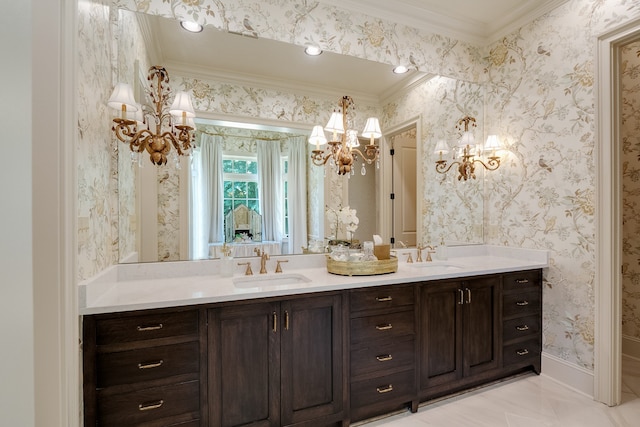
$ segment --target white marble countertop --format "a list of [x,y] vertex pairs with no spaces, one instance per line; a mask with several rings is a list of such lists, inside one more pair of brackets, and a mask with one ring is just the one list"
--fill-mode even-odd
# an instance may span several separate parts
[[[267,263],[268,274],[258,275],[260,261],[257,257],[236,259],[234,263],[251,261],[254,274],[250,279],[266,281],[277,278],[292,281],[301,277],[305,282],[286,284],[267,284],[235,283],[248,278],[243,273],[245,268],[237,265],[233,278],[220,277],[218,260],[189,261],[161,263],[122,264],[112,266],[90,279],[79,284],[79,313],[83,315],[243,300],[326,291],[348,289],[479,275],[548,267],[548,251],[485,245],[447,247],[448,260],[407,264],[405,253],[411,252],[416,260],[415,249],[398,250],[399,255],[398,272],[374,276],[343,276],[327,273],[325,255],[287,256],[272,257]],[[289,259],[283,266],[284,274],[274,274],[276,259]]]

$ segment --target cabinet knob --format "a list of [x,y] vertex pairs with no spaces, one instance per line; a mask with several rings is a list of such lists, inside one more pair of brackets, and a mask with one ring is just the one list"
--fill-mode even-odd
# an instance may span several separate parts
[[376,329],[381,331],[384,330],[388,330],[392,329],[392,325],[389,323],[386,324],[376,325]]

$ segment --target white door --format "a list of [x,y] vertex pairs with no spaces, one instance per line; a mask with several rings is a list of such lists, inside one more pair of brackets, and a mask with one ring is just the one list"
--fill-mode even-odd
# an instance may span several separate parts
[[396,243],[400,241],[409,246],[416,246],[417,216],[416,198],[417,178],[417,156],[416,129],[414,127],[392,137],[393,154],[392,159],[393,169],[392,192],[393,215],[392,219],[393,227],[393,236]]

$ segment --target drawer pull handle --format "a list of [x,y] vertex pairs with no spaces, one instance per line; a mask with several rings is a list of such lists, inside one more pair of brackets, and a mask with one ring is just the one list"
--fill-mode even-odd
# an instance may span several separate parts
[[459,297],[458,305],[463,305],[464,303],[464,291],[462,289],[458,289],[459,294],[460,298]]
[[529,304],[529,302],[527,301],[520,301],[515,303],[517,304],[515,305],[522,306],[528,306]]
[[527,349],[522,349],[524,350],[520,350],[516,351],[517,355],[522,356],[524,356],[530,353],[529,352]]
[[162,323],[158,323],[160,324],[149,326],[137,326],[137,330],[140,332],[152,331],[159,330],[163,328],[163,324]]
[[164,363],[163,360],[158,360],[160,361],[149,363],[138,363],[138,368],[141,370],[146,369],[150,369],[160,367]]
[[522,326],[518,326],[515,328],[519,331],[525,331],[529,330],[529,329],[528,325],[520,325]]
[[272,317],[272,330],[275,334],[277,331],[277,321],[278,323],[277,317],[277,313],[274,311],[273,310]]
[[529,282],[529,280],[527,279],[518,279],[514,281],[518,284],[528,284]]
[[377,387],[376,389],[379,394],[387,393],[393,391],[393,387],[392,384],[389,384],[389,385],[381,387]]
[[381,331],[385,330],[389,330],[392,329],[392,325],[389,323],[387,324],[378,325],[377,324],[376,329]]
[[389,354],[385,354],[387,355],[380,355],[376,356],[376,358],[379,362],[383,362],[392,360],[394,358]]
[[387,302],[392,301],[393,298],[390,296],[387,296],[383,297],[376,297],[376,301],[379,302]]
[[138,405],[140,411],[146,411],[160,408],[164,403],[164,401],[163,400],[159,400],[159,401],[147,403],[143,403]]

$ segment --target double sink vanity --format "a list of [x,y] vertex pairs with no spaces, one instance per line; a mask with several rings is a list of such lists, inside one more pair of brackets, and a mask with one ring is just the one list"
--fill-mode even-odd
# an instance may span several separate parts
[[[528,370],[540,373],[542,289],[542,269],[548,266],[547,251],[480,245],[448,248],[448,259],[408,264],[403,255],[396,273],[374,276],[340,276],[327,273],[324,255],[272,258],[267,265],[268,273],[245,276],[243,267],[237,267],[234,277],[220,277],[218,260],[113,266],[79,286],[80,311],[83,323],[84,426],[344,426],[406,408],[417,412],[419,404]],[[283,273],[273,273],[277,259],[288,259]],[[260,258],[243,259],[253,263],[255,272]]]

